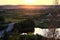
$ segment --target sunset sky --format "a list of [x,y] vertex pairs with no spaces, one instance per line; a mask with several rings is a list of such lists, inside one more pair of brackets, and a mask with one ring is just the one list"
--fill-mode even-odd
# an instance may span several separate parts
[[[53,5],[54,4],[54,0],[0,0],[0,5]],[[60,5],[60,0],[58,0],[59,2]]]

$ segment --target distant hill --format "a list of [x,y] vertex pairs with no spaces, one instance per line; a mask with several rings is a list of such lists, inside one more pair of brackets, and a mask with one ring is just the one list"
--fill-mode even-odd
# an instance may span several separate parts
[[0,9],[14,9],[23,8],[27,6],[30,7],[40,8],[38,9],[43,8],[51,8],[55,7],[60,8],[60,5],[55,5],[57,6],[53,5],[29,5],[31,6],[25,5],[0,5]]
[[[27,6],[28,5],[0,5],[0,9],[14,9],[23,8]],[[44,5],[34,5],[32,6],[28,6],[31,7],[41,8],[45,8],[46,6],[46,8],[50,6]]]
[[7,17],[11,16],[10,17],[14,16],[15,18],[19,17],[24,16],[24,18],[29,16],[30,17],[35,16],[33,17],[37,16],[37,17],[41,15],[42,14],[50,13],[52,11],[56,9],[58,12],[59,14],[60,12],[60,5],[30,5],[32,6],[28,5],[30,6],[26,5],[0,5],[0,14],[7,15]]
[[57,6],[53,5],[34,5],[30,6],[26,5],[0,5],[0,11],[5,9],[6,11],[6,9],[9,10],[13,9],[18,10],[22,10],[26,11],[31,12],[32,10],[36,12],[34,13],[38,12],[41,12],[42,9],[43,12],[48,10],[55,9],[60,10],[60,5],[55,5]]

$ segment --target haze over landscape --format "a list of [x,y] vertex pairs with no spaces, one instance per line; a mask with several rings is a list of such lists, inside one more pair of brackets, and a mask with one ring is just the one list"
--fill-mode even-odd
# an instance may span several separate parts
[[[58,13],[57,18],[58,16],[57,20],[58,24],[57,31],[59,32],[58,37],[60,34],[60,23],[59,25],[60,21],[60,13],[59,15],[60,11],[60,0],[58,0],[58,5],[55,5],[55,0],[0,0],[0,15],[3,15],[6,19],[4,20],[9,21],[11,21],[15,23],[18,21],[18,22],[22,20],[22,19],[29,18],[33,18],[36,23],[35,22],[36,25],[34,26],[38,25],[37,28],[35,28],[34,34],[38,34],[43,36],[46,37],[48,36],[44,35],[48,32],[48,28],[49,28],[48,24],[51,24],[47,22],[51,20],[48,18],[52,16],[52,13],[55,13],[53,11],[56,9],[57,12],[58,10]],[[0,36],[2,33],[2,31],[0,31]],[[9,30],[8,27],[7,29]],[[56,7],[56,8],[55,8],[55,7]]]

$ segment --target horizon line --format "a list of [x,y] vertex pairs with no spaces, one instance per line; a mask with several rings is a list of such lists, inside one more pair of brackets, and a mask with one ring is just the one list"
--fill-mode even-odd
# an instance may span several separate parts
[[[60,5],[18,5],[20,4],[16,5],[11,5],[5,4],[6,7],[7,6],[60,6]],[[4,5],[0,5],[0,6],[4,6]]]

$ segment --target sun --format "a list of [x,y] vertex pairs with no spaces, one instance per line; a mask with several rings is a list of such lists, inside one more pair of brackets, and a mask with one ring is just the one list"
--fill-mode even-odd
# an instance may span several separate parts
[[35,2],[32,0],[25,0],[25,2],[30,3]]
[[34,2],[34,0],[24,0],[24,3],[27,5],[32,5]]

